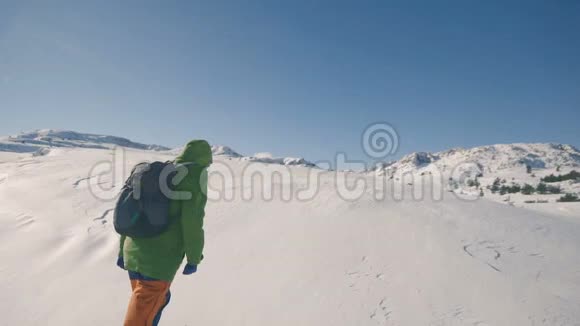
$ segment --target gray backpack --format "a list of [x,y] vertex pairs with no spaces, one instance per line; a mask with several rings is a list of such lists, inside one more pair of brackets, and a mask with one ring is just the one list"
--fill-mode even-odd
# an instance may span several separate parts
[[135,166],[122,189],[119,197],[117,201],[114,213],[114,226],[117,233],[134,238],[147,238],[156,236],[162,234],[169,226],[171,221],[169,214],[170,199],[166,195],[166,190],[176,190],[171,181],[177,172],[173,162],[161,162],[158,161],[150,163],[140,163]]

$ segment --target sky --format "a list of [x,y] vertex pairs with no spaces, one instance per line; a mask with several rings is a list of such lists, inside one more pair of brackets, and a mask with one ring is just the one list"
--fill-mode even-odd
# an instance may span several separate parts
[[174,1],[0,1],[0,136],[37,129],[52,128],[121,136],[140,142],[179,146],[194,138],[205,138],[213,144],[225,144],[242,153],[271,152],[276,156],[302,156],[314,161],[332,159],[338,151],[353,160],[369,160],[360,144],[366,127],[378,122],[388,122],[398,133],[398,147],[392,158],[415,151],[433,151],[498,143],[527,142],[558,142],[580,146],[580,1],[493,1]]

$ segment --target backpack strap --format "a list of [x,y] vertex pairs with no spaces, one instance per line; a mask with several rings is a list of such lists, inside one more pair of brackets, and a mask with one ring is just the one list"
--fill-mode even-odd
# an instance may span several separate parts
[[187,162],[185,163],[180,163],[176,164],[174,163],[176,167],[181,166],[187,167],[192,166],[198,166],[199,164],[195,162]]

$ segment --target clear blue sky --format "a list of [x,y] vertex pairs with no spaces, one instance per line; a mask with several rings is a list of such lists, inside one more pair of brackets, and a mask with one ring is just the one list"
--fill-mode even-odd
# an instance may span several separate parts
[[400,131],[400,154],[422,150],[435,151],[452,147],[514,142],[562,142],[580,146],[580,1],[464,1],[170,1],[0,1],[0,134],[4,135],[41,128],[57,128],[123,136],[143,142],[177,146],[192,138],[205,138],[216,144],[226,144],[245,154],[268,150],[277,155],[299,155],[314,160],[331,158],[336,151],[345,151],[353,158],[365,158],[359,144],[364,126],[377,121],[388,121]]

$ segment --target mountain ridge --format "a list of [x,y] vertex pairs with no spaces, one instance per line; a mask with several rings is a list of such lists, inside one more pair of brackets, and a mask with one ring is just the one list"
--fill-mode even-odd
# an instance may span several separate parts
[[[103,149],[110,149],[116,146],[134,149],[157,151],[165,151],[176,155],[180,153],[183,147],[171,148],[165,146],[153,144],[145,144],[132,141],[127,138],[115,136],[87,133],[83,133],[69,130],[51,129],[39,129],[29,132],[22,132],[16,135],[0,137],[0,152],[31,153],[36,156],[40,156],[48,154],[51,148],[80,148]],[[301,157],[274,157],[270,155],[262,155],[256,154],[252,156],[246,156],[237,152],[230,147],[222,145],[212,145],[212,151],[213,155],[243,160],[247,161],[290,166],[317,167],[315,164]]]
[[[420,151],[410,153],[397,160],[388,162],[384,161],[376,162],[373,167],[361,172],[371,172],[391,175],[399,173],[418,172],[432,168],[437,168],[444,171],[459,164],[467,162],[475,163],[483,172],[495,172],[520,166],[529,166],[535,169],[557,168],[557,166],[575,168],[580,167],[580,151],[574,145],[555,143],[510,143],[478,146],[470,148],[456,147],[447,150],[435,152]],[[142,150],[179,152],[181,148],[171,148],[160,145],[139,143],[123,137],[78,132],[69,130],[51,129],[40,129],[29,132],[23,132],[12,136],[0,137],[0,151],[43,155],[53,147],[74,147],[100,149],[109,149],[116,146]],[[316,167],[316,164],[301,157],[273,157],[269,155],[256,154],[247,156],[239,153],[230,147],[222,145],[212,145],[213,155],[248,161],[293,166]]]
[[76,132],[76,131],[56,129],[39,129],[29,132],[23,132],[15,135],[4,137],[0,137],[0,151],[17,152],[25,153],[28,152],[35,152],[47,147],[73,147],[103,149],[109,149],[115,146],[145,150],[162,151],[171,149],[164,146],[152,144],[145,144],[131,141],[127,138],[115,136]]

